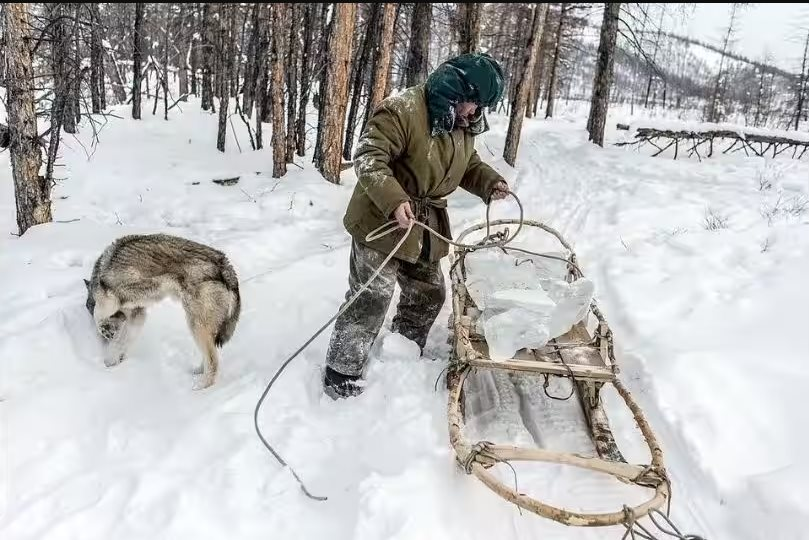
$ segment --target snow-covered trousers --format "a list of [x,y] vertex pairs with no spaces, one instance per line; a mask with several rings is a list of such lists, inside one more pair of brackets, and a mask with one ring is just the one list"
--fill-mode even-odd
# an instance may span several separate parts
[[[362,375],[367,362],[370,349],[383,324],[392,300],[397,282],[401,290],[397,310],[392,322],[392,330],[417,343],[423,351],[430,330],[445,302],[446,293],[443,274],[439,262],[431,263],[420,258],[415,264],[392,258],[377,278],[335,322],[327,354],[327,365],[342,375],[357,376]],[[349,289],[346,295],[346,301],[357,292],[383,262],[387,255],[353,241],[350,258]]]

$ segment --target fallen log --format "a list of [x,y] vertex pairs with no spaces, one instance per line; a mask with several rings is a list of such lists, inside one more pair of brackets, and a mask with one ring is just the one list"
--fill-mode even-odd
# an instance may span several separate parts
[[[686,156],[697,155],[698,159],[703,160],[697,149],[706,142],[710,149],[706,157],[713,157],[715,148],[724,148],[721,153],[726,154],[743,148],[749,156],[748,149],[755,155],[761,157],[770,155],[774,158],[785,154],[792,159],[802,159],[809,149],[809,134],[797,133],[793,136],[785,132],[768,132],[758,129],[730,128],[715,124],[706,124],[704,129],[681,127],[675,128],[645,127],[641,126],[634,129],[633,139],[616,143],[616,146],[633,146],[639,148],[647,144],[655,147],[657,151],[653,154],[655,158],[673,145],[678,149],[680,141],[689,144],[690,150]],[[619,130],[632,131],[631,127],[624,124],[616,124]],[[681,154],[676,151],[673,160]],[[758,144],[757,150],[752,144]],[[658,143],[662,140],[663,144]]]

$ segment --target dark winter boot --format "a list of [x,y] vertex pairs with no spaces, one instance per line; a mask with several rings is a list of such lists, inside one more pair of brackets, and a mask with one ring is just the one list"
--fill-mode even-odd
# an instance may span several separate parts
[[361,394],[363,390],[359,376],[355,376],[343,375],[327,366],[324,381],[324,392],[330,397],[335,400],[345,398],[357,396]]

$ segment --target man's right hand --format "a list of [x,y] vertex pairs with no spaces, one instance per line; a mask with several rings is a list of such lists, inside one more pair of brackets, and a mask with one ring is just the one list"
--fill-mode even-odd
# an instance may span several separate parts
[[407,229],[410,225],[411,221],[416,220],[412,210],[409,202],[403,202],[398,206],[394,212],[394,217],[398,223],[400,228]]

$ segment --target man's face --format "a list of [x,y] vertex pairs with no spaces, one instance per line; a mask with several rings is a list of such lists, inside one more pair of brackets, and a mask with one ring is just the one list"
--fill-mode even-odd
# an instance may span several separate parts
[[477,110],[477,105],[474,103],[467,102],[457,103],[455,110],[455,127],[468,127]]

